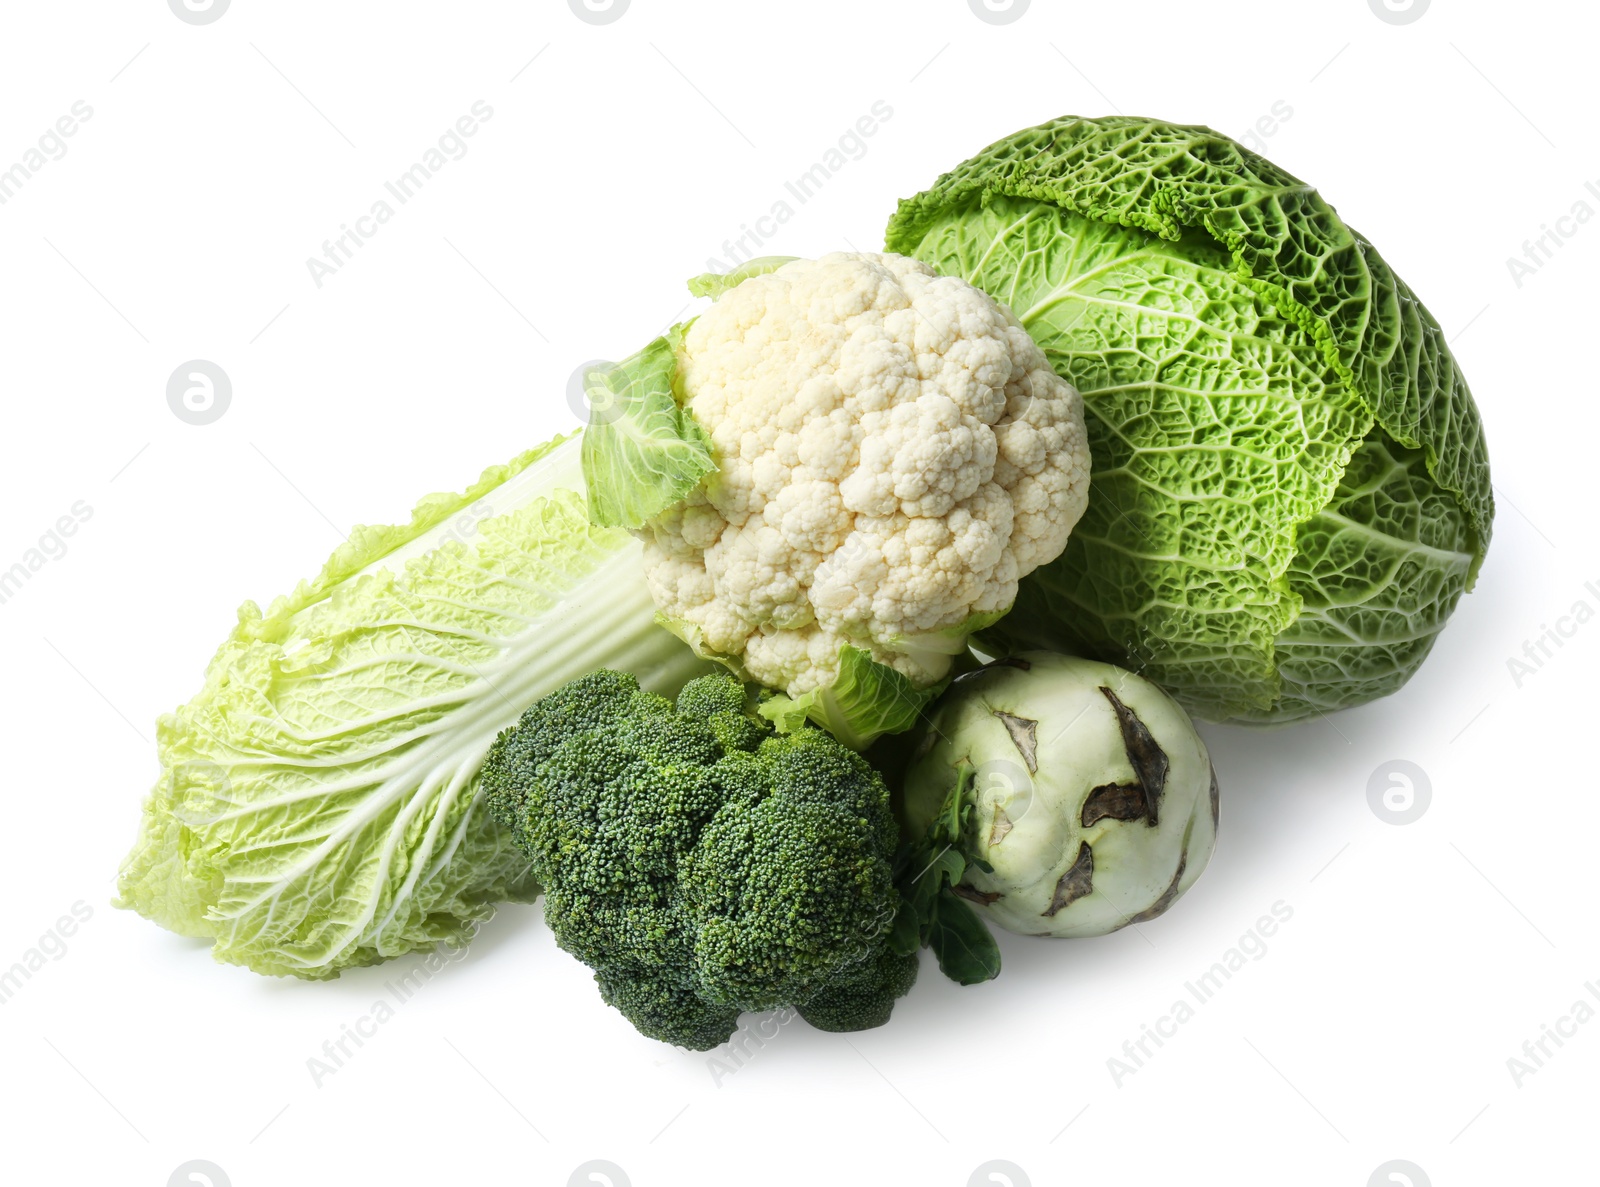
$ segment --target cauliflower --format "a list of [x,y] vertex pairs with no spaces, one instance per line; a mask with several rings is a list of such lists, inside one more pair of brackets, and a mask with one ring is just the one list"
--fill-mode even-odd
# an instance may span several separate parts
[[842,647],[858,647],[923,689],[943,679],[970,631],[1004,615],[1015,598],[1019,578],[1061,554],[1086,502],[1090,464],[1080,395],[1058,376],[1010,311],[973,286],[902,256],[836,253],[814,261],[798,260],[736,284],[690,325],[676,345],[677,381],[683,406],[706,432],[719,468],[643,531],[647,580],[660,613],[704,655],[722,659],[764,685],[799,698],[837,680]]

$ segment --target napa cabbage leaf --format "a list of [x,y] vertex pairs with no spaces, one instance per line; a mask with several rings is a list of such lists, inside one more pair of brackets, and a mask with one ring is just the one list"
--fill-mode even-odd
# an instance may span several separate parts
[[463,945],[502,900],[529,901],[538,892],[525,858],[490,817],[479,787],[479,767],[493,742],[532,702],[597,667],[633,672],[652,691],[671,692],[704,667],[680,641],[656,625],[636,540],[623,530],[592,525],[585,505],[577,437],[525,452],[460,494],[428,496],[404,525],[356,528],[316,576],[262,610],[247,601],[193,700],[158,721],[159,778],[145,805],[138,839],[119,876],[117,902],[180,934],[210,939],[215,957],[265,973],[319,979],[439,944]]

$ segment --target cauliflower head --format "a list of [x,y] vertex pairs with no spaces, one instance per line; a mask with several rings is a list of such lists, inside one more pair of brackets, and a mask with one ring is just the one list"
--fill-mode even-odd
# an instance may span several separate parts
[[1012,606],[1020,577],[1060,555],[1086,504],[1090,467],[1081,395],[1058,375],[1010,310],[968,283],[898,255],[834,253],[815,260],[797,260],[731,286],[676,339],[675,395],[709,439],[716,465],[686,497],[643,527],[648,585],[662,616],[699,651],[792,698],[815,692],[838,679],[843,649],[859,648],[921,689],[943,680],[970,633],[996,620]]

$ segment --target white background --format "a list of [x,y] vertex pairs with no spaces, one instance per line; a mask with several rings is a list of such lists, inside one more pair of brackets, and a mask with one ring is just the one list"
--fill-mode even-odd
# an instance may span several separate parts
[[[1518,1087],[1506,1061],[1600,985],[1595,909],[1594,678],[1600,624],[1588,623],[1518,688],[1506,661],[1580,600],[1600,610],[1594,536],[1597,219],[1518,286],[1505,261],[1582,199],[1600,212],[1592,20],[1587,6],[1440,1],[1409,26],[1380,21],[1365,1],[1069,3],[1041,1],[1007,27],[980,22],[964,0],[774,4],[641,0],[609,26],[584,24],[559,0],[442,5],[239,0],[213,25],[185,25],[160,1],[7,5],[0,41],[0,169],[19,159],[79,99],[94,115],[0,211],[4,423],[0,568],[8,567],[80,499],[93,516],[0,612],[6,763],[0,967],[20,958],[78,901],[94,914],[0,1011],[5,1180],[163,1186],[187,1160],[210,1160],[233,1186],[427,1182],[561,1184],[587,1159],[611,1160],[632,1184],[965,1183],[986,1159],[1011,1161],[1013,1186],[1124,1182],[1363,1184],[1388,1159],[1413,1161],[1434,1185],[1592,1181],[1600,1020],[1585,1025]],[[1210,871],[1161,920],[1101,940],[1049,943],[1004,936],[1001,979],[962,990],[930,968],[885,1029],[837,1037],[794,1023],[718,1084],[702,1056],[648,1042],[599,1002],[586,970],[555,949],[534,908],[509,909],[334,1075],[315,1085],[306,1060],[373,1008],[395,966],[310,985],[258,978],[107,904],[155,766],[153,720],[190,696],[243,598],[265,601],[315,570],[349,525],[403,517],[415,501],[576,423],[563,397],[574,366],[631,350],[682,312],[695,274],[881,98],[894,115],[763,250],[798,255],[878,246],[892,204],[999,136],[1059,114],[1141,113],[1245,135],[1280,102],[1292,110],[1261,143],[1273,160],[1315,183],[1419,291],[1452,338],[1488,423],[1500,515],[1484,572],[1419,677],[1397,697],[1275,733],[1207,728],[1224,787],[1222,836]],[[305,265],[480,98],[495,110],[468,147],[320,289]],[[1119,1087],[1106,1064],[1280,900],[1294,915],[1236,977]],[[167,376],[192,357],[216,361],[235,385],[227,415],[201,428],[167,408]],[[1433,788],[1425,816],[1398,828],[1368,808],[1368,778],[1393,758],[1420,764]]]

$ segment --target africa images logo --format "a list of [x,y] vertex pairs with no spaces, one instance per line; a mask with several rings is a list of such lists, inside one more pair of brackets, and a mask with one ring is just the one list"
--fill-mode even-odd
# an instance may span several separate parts
[[968,1187],[1031,1187],[1031,1180],[1024,1170],[1015,1163],[1001,1159],[993,1159],[983,1163],[973,1170],[968,1180]]
[[631,0],[568,0],[569,7],[580,20],[592,25],[606,25],[619,20],[628,10]]
[[1383,822],[1392,825],[1408,825],[1421,818],[1431,803],[1432,787],[1430,778],[1422,768],[1410,760],[1394,759],[1383,763],[1372,772],[1367,785],[1367,800],[1374,815]]
[[1388,24],[1397,25],[1406,25],[1419,20],[1428,10],[1431,0],[1368,0],[1369,6],[1376,16]]
[[226,1173],[216,1164],[207,1160],[191,1160],[175,1168],[168,1180],[168,1187],[231,1187],[231,1181]]
[[992,25],[1005,25],[1013,23],[1020,19],[1028,10],[1031,0],[968,0],[969,6],[974,14],[981,20]]
[[168,0],[169,7],[178,18],[188,24],[195,25],[207,25],[219,19],[226,13],[231,0]]
[[231,401],[232,391],[230,379],[221,367],[207,360],[195,359],[181,365],[169,376],[166,391],[169,408],[178,418],[191,425],[208,425],[222,418]]
[[568,1187],[631,1187],[631,1181],[623,1169],[616,1164],[606,1160],[597,1159],[585,1162],[574,1169],[568,1179]]

